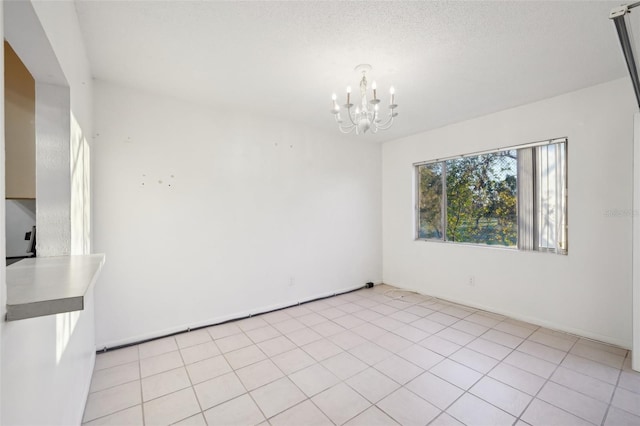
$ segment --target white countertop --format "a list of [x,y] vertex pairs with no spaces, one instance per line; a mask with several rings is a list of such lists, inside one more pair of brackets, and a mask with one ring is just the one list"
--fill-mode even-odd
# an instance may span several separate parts
[[90,255],[82,255],[51,257],[41,257],[25,259],[9,266],[6,271],[7,293],[7,321],[36,317],[80,310],[84,309],[84,295],[97,278],[105,260],[105,254],[94,254]]

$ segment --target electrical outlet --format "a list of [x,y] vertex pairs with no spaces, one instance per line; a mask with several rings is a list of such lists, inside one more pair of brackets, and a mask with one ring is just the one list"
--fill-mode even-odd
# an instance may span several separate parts
[[475,287],[475,277],[472,275],[471,274],[468,278],[467,282],[468,286]]

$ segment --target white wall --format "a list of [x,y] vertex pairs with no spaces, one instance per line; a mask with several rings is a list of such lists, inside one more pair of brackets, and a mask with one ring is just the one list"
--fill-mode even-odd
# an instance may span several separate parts
[[94,210],[94,247],[108,256],[96,294],[97,347],[120,344],[273,308],[381,280],[381,213],[380,146],[360,137],[342,136],[327,117],[328,128],[320,131],[292,123],[258,117],[241,111],[229,112],[128,89],[104,82],[95,82],[95,139],[93,148]]
[[[2,372],[1,382],[0,425],[21,425],[80,424],[89,387],[95,356],[93,293],[92,288],[85,296],[85,307],[83,311],[11,322],[0,321],[1,352],[0,365]],[[10,26],[12,31],[5,34],[10,42],[16,38],[22,38],[16,45],[26,46],[26,53],[33,61],[24,61],[41,65],[40,71],[45,72],[47,68],[55,75],[55,68],[46,63],[51,58],[57,62],[64,73],[63,79],[68,82],[71,110],[70,122],[79,128],[71,128],[71,135],[91,134],[91,88],[92,82],[73,2],[2,2],[6,18],[5,29]],[[5,280],[5,267],[1,266],[0,304],[4,319],[6,285]],[[72,235],[75,222],[71,214],[71,220]],[[71,160],[67,159],[67,170],[71,169]],[[40,35],[43,30],[45,35],[43,44]],[[71,205],[60,206],[68,211]],[[4,156],[4,149],[0,149],[0,155]],[[68,231],[64,238],[69,241]],[[4,182],[3,170],[0,179]],[[0,167],[4,170],[4,159]],[[36,78],[37,73],[30,69]],[[1,211],[4,216],[4,204]],[[4,183],[1,188],[4,194]],[[4,242],[1,246],[4,253]]]
[[[383,282],[501,313],[540,324],[627,347],[631,347],[631,259],[632,159],[634,98],[628,79],[623,79],[387,143],[383,145]],[[567,256],[431,242],[414,241],[414,204],[413,163],[460,154],[560,137],[568,136],[568,196],[569,252]],[[475,276],[475,287],[466,285],[470,275]]]

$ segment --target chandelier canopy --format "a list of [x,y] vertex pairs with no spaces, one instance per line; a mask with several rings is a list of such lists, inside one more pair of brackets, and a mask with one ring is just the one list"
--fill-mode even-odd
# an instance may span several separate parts
[[372,99],[367,102],[367,92],[368,82],[365,74],[373,68],[368,64],[361,64],[355,67],[356,72],[362,73],[362,77],[360,81],[360,88],[361,98],[359,106],[352,110],[354,105],[351,102],[351,86],[347,86],[346,91],[346,103],[341,107],[346,109],[346,120],[342,119],[341,108],[338,103],[336,94],[332,94],[332,107],[331,112],[334,116],[339,129],[343,133],[350,133],[355,130],[357,135],[366,133],[369,130],[373,133],[391,128],[394,119],[398,114],[395,110],[398,105],[394,103],[395,97],[395,91],[392,85],[389,91],[390,95],[387,114],[380,114],[380,100],[377,96],[377,86],[374,80],[371,85],[372,93]]

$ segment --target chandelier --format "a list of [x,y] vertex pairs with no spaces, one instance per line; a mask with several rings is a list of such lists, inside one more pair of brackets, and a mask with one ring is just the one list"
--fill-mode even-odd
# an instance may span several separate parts
[[339,129],[343,133],[350,133],[355,130],[356,135],[363,134],[369,130],[373,133],[377,133],[378,130],[387,130],[392,126],[393,120],[398,114],[395,110],[398,105],[394,103],[395,91],[391,86],[389,91],[390,95],[387,114],[381,115],[380,110],[380,100],[377,96],[377,86],[374,80],[371,85],[372,93],[372,99],[367,101],[367,93],[368,82],[365,74],[373,68],[368,64],[361,64],[355,67],[355,72],[362,72],[362,78],[360,82],[360,88],[361,98],[359,106],[352,110],[354,105],[351,102],[351,86],[346,87],[346,103],[341,107],[346,108],[346,120],[343,120],[340,107],[337,102],[337,97],[335,93],[332,96],[332,108],[331,112],[334,116]]

